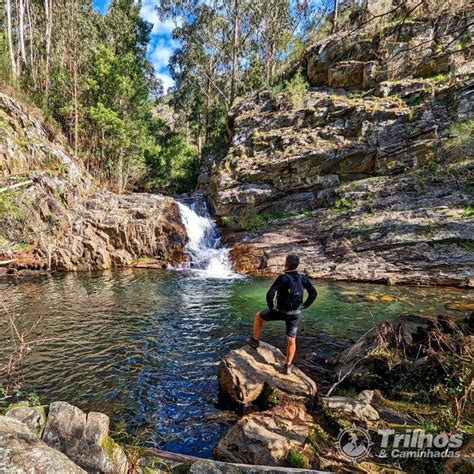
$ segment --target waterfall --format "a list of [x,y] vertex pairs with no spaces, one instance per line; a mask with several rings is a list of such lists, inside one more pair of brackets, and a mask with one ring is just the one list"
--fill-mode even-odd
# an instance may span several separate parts
[[181,214],[182,220],[187,232],[189,241],[186,246],[186,250],[189,256],[189,262],[179,268],[190,269],[199,276],[211,278],[235,278],[240,275],[232,271],[229,255],[230,249],[221,246],[221,237],[219,233],[214,220],[213,220],[204,197],[201,193],[196,193],[191,197],[186,199],[184,203],[178,202]]

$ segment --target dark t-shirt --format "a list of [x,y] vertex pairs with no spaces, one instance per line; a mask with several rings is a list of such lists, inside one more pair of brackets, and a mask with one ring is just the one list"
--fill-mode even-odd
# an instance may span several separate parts
[[[306,276],[298,273],[299,272],[288,272],[279,276],[272,285],[266,296],[268,308],[274,308],[274,302],[275,292],[277,295],[277,305],[278,310],[284,313],[293,314],[299,313],[303,309],[305,309],[313,303],[317,296],[317,292],[315,288]],[[288,290],[289,290],[292,278],[296,278],[299,274],[303,288],[307,290],[308,296],[302,307],[296,310],[288,308],[287,302],[288,298]]]

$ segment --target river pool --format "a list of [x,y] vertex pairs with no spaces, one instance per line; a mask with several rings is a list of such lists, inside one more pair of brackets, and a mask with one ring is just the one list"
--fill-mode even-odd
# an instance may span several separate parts
[[[41,277],[0,281],[0,292],[10,314],[15,316],[22,327],[28,327],[41,318],[29,338],[47,340],[32,352],[26,372],[26,379],[35,389],[44,404],[56,400],[67,401],[85,410],[102,411],[111,416],[114,426],[121,420],[131,430],[147,427],[151,429],[151,440],[163,449],[202,456],[211,456],[213,446],[230,423],[230,415],[217,407],[217,367],[220,360],[228,351],[243,344],[250,333],[255,312],[264,307],[265,293],[271,283],[270,279],[253,277],[216,279],[184,271],[124,270],[120,271],[75,274],[57,274]],[[471,300],[472,293],[467,290],[448,288],[389,287],[369,284],[315,282],[319,293],[317,301],[304,315],[299,334],[300,350],[331,353],[347,345],[376,323],[403,314],[448,314],[461,318],[465,313],[448,309],[451,304]],[[284,348],[284,323],[276,322],[265,326],[263,339]],[[1,351],[6,326],[0,322],[0,358],[5,356]]]

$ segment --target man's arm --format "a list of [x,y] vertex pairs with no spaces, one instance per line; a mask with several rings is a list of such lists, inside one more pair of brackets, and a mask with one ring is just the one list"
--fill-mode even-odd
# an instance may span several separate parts
[[283,280],[283,276],[281,274],[274,282],[268,291],[266,295],[267,304],[270,309],[274,309],[274,297],[277,291],[281,288]]
[[303,304],[303,309],[305,309],[309,307],[315,300],[317,296],[317,291],[310,281],[307,277],[303,277],[302,281],[303,287],[307,290],[308,294],[308,296],[306,300]]

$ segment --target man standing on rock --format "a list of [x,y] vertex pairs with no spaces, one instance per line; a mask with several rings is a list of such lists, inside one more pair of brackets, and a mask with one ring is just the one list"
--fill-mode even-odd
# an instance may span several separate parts
[[[292,364],[296,351],[296,336],[302,310],[308,308],[315,300],[317,296],[317,291],[306,276],[296,272],[300,261],[298,255],[290,254],[286,257],[284,274],[280,275],[272,285],[267,293],[266,297],[268,308],[257,313],[255,318],[253,336],[248,342],[251,347],[258,348],[261,331],[265,321],[272,321],[283,320],[286,324],[287,345],[286,360],[284,370],[287,375],[291,374],[292,370]],[[304,288],[308,293],[307,299],[303,303],[303,298]],[[274,302],[275,292],[277,295],[277,304],[275,307]]]

